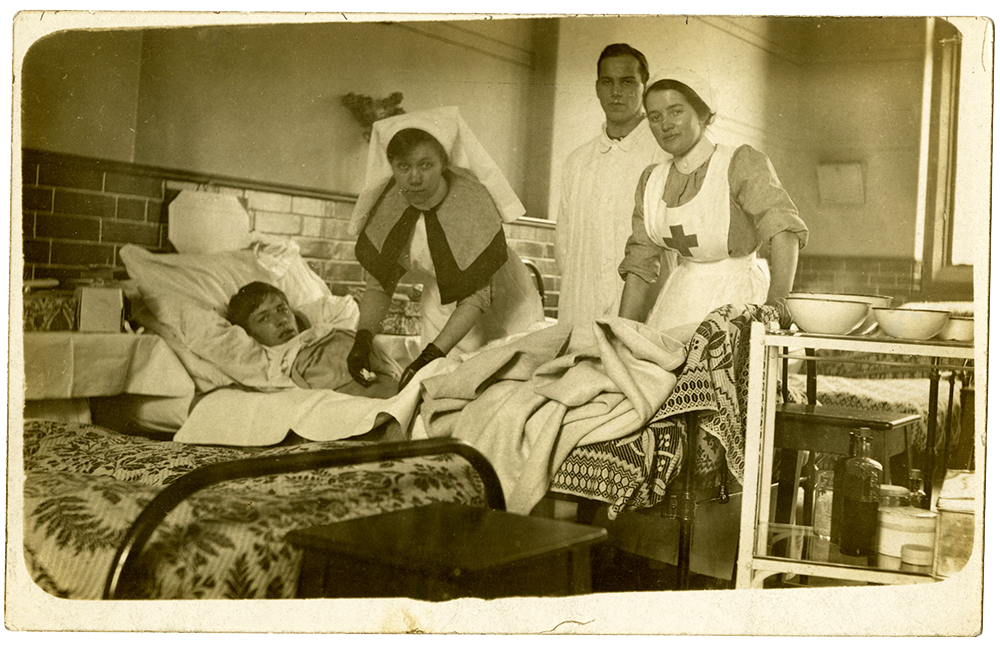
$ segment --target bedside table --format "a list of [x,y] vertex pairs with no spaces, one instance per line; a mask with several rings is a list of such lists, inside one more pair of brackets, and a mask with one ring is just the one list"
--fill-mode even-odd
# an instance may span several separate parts
[[23,332],[26,416],[85,422],[90,422],[88,398],[131,394],[171,397],[191,397],[194,393],[194,384],[181,362],[161,337],[150,334],[58,332]]
[[331,597],[407,597],[437,601],[463,597],[495,598],[510,596],[563,596],[590,592],[590,547],[607,539],[605,529],[457,504],[434,504],[410,509],[289,532],[285,539],[304,550],[298,593],[299,598]]

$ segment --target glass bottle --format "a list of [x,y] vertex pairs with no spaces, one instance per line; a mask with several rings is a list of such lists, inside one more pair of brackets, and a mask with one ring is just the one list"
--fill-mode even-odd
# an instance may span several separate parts
[[909,473],[910,506],[917,508],[925,508],[926,492],[925,494],[922,472],[920,469],[911,469]]
[[822,562],[829,561],[832,518],[832,508],[834,472],[830,470],[821,470],[817,472],[816,479],[815,495],[813,507],[813,535],[810,544],[810,559]]
[[870,556],[875,554],[878,525],[878,511],[880,484],[882,477],[882,465],[871,457],[872,452],[870,430],[866,428],[861,428],[856,439],[855,455],[847,460],[844,467],[843,502],[840,535],[840,551],[845,556]]
[[850,432],[848,455],[844,456],[840,456],[834,464],[833,475],[833,488],[832,497],[830,534],[831,540],[834,544],[839,544],[843,501],[844,470],[847,460],[855,456],[856,452],[856,440],[857,434],[853,431]]

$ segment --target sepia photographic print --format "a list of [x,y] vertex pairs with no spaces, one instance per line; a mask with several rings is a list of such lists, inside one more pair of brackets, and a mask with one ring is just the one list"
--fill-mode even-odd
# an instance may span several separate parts
[[13,53],[5,621],[14,632],[133,632],[976,636],[984,631],[987,381],[995,22],[982,16],[812,16],[520,13],[471,13],[466,13],[21,11],[13,16]]

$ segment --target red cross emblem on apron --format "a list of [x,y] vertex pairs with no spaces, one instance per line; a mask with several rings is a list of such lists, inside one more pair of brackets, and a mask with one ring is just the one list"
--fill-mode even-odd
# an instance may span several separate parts
[[669,228],[671,237],[662,238],[666,247],[676,250],[683,256],[688,257],[692,257],[691,248],[698,246],[698,238],[696,234],[686,235],[684,233],[683,225],[671,225]]

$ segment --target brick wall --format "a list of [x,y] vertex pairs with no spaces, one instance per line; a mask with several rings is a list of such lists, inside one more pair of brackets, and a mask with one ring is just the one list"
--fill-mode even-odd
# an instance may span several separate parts
[[24,278],[76,279],[92,268],[122,267],[117,253],[123,244],[130,242],[155,250],[164,249],[166,234],[166,217],[163,180],[140,174],[131,174],[119,164],[109,164],[65,156],[24,152],[22,172],[22,227],[24,238]]
[[800,256],[798,269],[794,285],[796,291],[855,293],[892,296],[894,307],[914,300],[921,300],[921,263],[912,259],[896,258],[818,256]]
[[[113,271],[117,277],[127,277],[117,251],[128,242],[156,251],[171,251],[167,236],[167,205],[182,190],[201,190],[235,195],[243,200],[249,212],[252,230],[264,237],[292,238],[300,245],[302,256],[335,293],[343,294],[364,285],[364,273],[354,257],[354,241],[346,232],[354,200],[353,196],[150,167],[60,154],[27,150],[23,154],[22,212],[24,239],[24,277],[69,280],[96,270]],[[554,315],[558,304],[559,281],[553,253],[554,225],[549,221],[526,218],[505,226],[509,242],[521,258],[531,260],[539,268],[545,285],[547,314]]]
[[538,268],[542,276],[545,294],[544,304],[546,316],[557,317],[560,277],[556,266],[554,249],[555,225],[553,221],[528,218],[522,218],[516,222],[505,225],[505,234],[511,247],[522,259],[529,260]]

